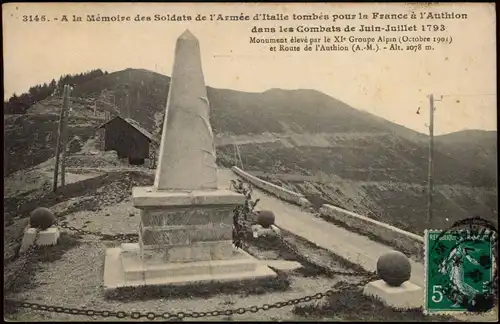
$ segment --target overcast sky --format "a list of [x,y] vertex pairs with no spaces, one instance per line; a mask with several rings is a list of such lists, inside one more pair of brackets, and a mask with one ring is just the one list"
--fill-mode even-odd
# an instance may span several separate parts
[[[144,68],[170,76],[176,39],[187,27],[199,39],[206,84],[213,87],[258,92],[272,88],[293,89],[316,89],[351,105],[420,132],[427,132],[429,93],[449,95],[436,103],[435,134],[441,134],[466,129],[496,130],[496,121],[495,8],[488,4],[443,4],[438,8],[432,9],[424,5],[376,4],[271,4],[267,6],[252,4],[141,4],[135,3],[117,4],[101,4],[54,3],[50,4],[3,4],[4,68],[4,83],[5,99],[12,94],[25,92],[30,86],[56,79],[62,74],[77,73],[97,68],[111,72],[129,68]],[[259,35],[249,32],[256,22],[180,22],[66,23],[53,21],[53,17],[93,14],[134,16],[138,14],[145,16],[157,14],[247,14],[251,16],[256,13],[322,13],[393,12],[402,13],[428,11],[436,12],[449,11],[468,13],[468,20],[445,20],[449,32],[441,35],[454,37],[452,44],[440,47],[431,52],[414,53],[410,52],[361,53],[341,52],[270,52],[265,44],[249,44],[249,36],[269,37],[273,35]],[[51,22],[22,23],[22,15],[47,15]],[[258,26],[297,26],[299,22],[259,22]],[[337,26],[345,26],[350,21],[337,21]],[[314,24],[332,25],[331,21]],[[415,113],[419,106],[422,112],[419,116]],[[294,33],[301,38],[305,34]],[[367,36],[357,32],[356,36]]]

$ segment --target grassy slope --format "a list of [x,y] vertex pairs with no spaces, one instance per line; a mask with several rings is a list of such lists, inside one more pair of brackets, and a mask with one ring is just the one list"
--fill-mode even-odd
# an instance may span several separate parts
[[[47,160],[55,155],[55,148],[57,141],[57,137],[59,118],[56,114],[44,115],[24,115],[20,116],[15,119],[9,119],[13,123],[8,123],[4,128],[5,141],[4,152],[4,174],[7,175],[19,170],[36,165]],[[100,123],[98,120],[88,120],[76,117],[70,119],[68,130],[68,137],[71,141],[77,135],[83,142],[94,135],[95,129]],[[74,152],[73,145],[68,146],[70,153]]]
[[[321,171],[354,181],[396,181],[408,183],[427,184],[428,165],[426,148],[388,134],[387,136],[378,136],[372,139],[368,136],[342,141],[338,139],[327,148],[311,147],[300,147],[288,148],[278,143],[264,144],[250,144],[239,147],[245,165],[250,170],[267,172],[296,173],[297,167],[307,170],[309,175],[313,175]],[[435,184],[455,184],[480,187],[494,187],[497,181],[487,173],[470,167],[466,164],[456,163],[452,157],[436,151],[435,158]],[[219,150],[232,150],[231,145]]]
[[[155,129],[155,121],[154,114],[159,111],[165,108],[167,97],[165,93],[168,89],[170,78],[147,70],[136,70],[129,69],[122,71],[108,74],[81,85],[74,89],[74,97],[93,98],[98,97],[102,90],[107,89],[114,95],[114,104],[118,107],[126,107],[128,99],[130,110],[130,117],[136,120],[145,127],[152,131]],[[129,95],[127,100],[127,92]],[[124,109],[121,113],[125,113]]]
[[436,137],[436,149],[446,155],[462,161],[470,168],[478,168],[486,171],[490,177],[496,179],[497,175],[497,131],[466,130]]

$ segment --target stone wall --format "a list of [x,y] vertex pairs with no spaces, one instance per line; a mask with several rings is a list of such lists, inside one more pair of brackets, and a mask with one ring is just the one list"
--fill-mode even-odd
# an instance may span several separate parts
[[[365,236],[372,237],[376,240],[419,260],[422,258],[424,247],[424,238],[415,234],[408,232],[398,228],[346,210],[328,204],[324,204],[319,211],[322,217],[329,219],[342,225],[353,231]],[[310,207],[311,204],[304,196],[263,180],[248,173],[235,166],[231,168],[236,174],[258,188],[277,197],[282,200],[304,207]]]
[[258,178],[246,172],[235,166],[231,168],[236,174],[256,187],[262,190],[275,196],[284,201],[303,207],[310,207],[311,205],[309,201],[301,194],[294,192],[271,183]]
[[373,236],[382,242],[402,252],[418,257],[423,255],[424,243],[424,238],[413,233],[408,232],[390,225],[372,219],[334,206],[326,204],[320,208],[320,214],[324,217],[343,224],[361,234],[369,236]]

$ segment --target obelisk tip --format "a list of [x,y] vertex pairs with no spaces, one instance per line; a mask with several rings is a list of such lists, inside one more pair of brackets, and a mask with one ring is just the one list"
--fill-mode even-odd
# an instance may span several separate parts
[[190,29],[186,29],[179,37],[179,39],[196,39],[194,40],[198,39],[188,30]]

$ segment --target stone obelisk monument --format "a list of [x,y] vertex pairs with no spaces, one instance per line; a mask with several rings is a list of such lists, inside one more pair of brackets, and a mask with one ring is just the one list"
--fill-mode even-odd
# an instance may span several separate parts
[[187,30],[177,40],[174,63],[167,105],[167,110],[163,130],[163,136],[160,147],[159,162],[154,185],[156,190],[217,190],[217,169],[213,134],[209,118],[210,110],[201,62],[199,41]]
[[232,244],[233,209],[244,202],[244,195],[218,188],[216,159],[213,134],[210,122],[210,108],[202,68],[199,42],[187,29],[177,40],[172,74],[155,179],[153,187],[135,187],[132,193],[134,206],[142,211],[139,229],[139,242],[107,250],[105,263],[104,286],[109,289],[128,286],[178,284],[211,281],[231,281],[262,277],[276,276],[274,272],[243,251],[235,249]]

